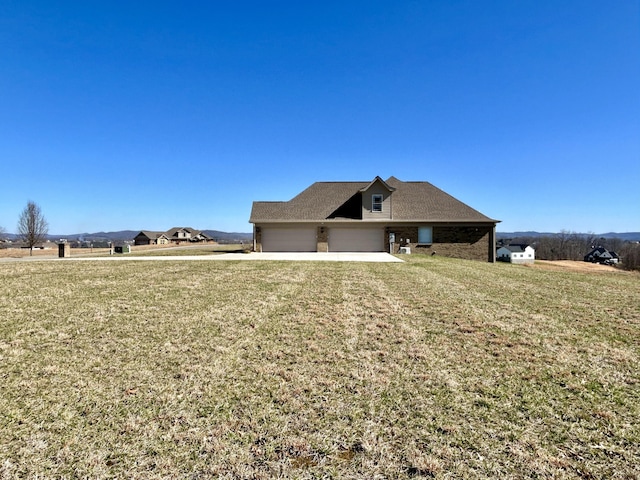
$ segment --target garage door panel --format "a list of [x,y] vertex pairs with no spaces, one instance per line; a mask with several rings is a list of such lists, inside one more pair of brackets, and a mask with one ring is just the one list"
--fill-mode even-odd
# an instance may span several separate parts
[[317,251],[316,228],[283,228],[271,227],[262,229],[262,251],[267,252],[312,252]]
[[373,252],[384,251],[384,229],[380,228],[369,228],[365,229],[349,228],[334,228],[329,228],[329,251],[340,252]]

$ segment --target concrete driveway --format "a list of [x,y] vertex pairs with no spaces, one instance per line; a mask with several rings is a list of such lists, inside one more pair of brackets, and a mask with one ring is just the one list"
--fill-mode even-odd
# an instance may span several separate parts
[[402,262],[404,261],[387,253],[381,252],[259,252],[254,252],[246,254],[224,254],[216,256],[218,257],[226,257],[219,259],[232,260],[270,260],[293,261],[334,261],[343,262],[347,261],[352,262]]
[[119,254],[106,257],[71,257],[59,260],[70,261],[190,261],[194,260],[205,261],[316,261],[351,262],[402,262],[404,261],[387,253],[381,252],[268,252],[259,253],[254,252],[250,253],[229,253],[214,255],[172,256],[137,256],[129,254]]

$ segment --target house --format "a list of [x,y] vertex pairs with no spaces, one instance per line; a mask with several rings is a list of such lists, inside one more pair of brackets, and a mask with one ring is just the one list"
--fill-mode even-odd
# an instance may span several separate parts
[[175,227],[164,233],[171,243],[179,243],[183,241],[196,242],[204,242],[214,240],[203,232],[189,227]]
[[149,245],[156,244],[160,245],[172,243],[179,243],[184,241],[191,242],[208,242],[214,240],[204,232],[188,227],[174,227],[166,232],[146,231],[141,231],[134,239],[134,245]]
[[531,246],[522,244],[508,244],[510,245],[498,247],[497,254],[497,260],[517,264],[533,264],[535,260],[535,251]]
[[[164,235],[163,232],[149,231],[140,231],[134,238],[134,245],[144,245],[161,244],[165,243],[160,239]],[[168,239],[166,239],[166,243],[168,243]]]
[[253,224],[254,250],[261,252],[273,251],[354,252],[363,251],[416,252],[493,262],[495,258],[495,226],[498,221],[488,217],[427,182],[405,182],[391,176],[386,181],[377,176],[372,181],[356,182],[316,182],[289,201],[254,201],[249,222]]
[[606,264],[608,265],[620,263],[620,259],[617,253],[613,251],[609,251],[603,247],[600,246],[593,249],[584,257],[584,262],[598,263]]

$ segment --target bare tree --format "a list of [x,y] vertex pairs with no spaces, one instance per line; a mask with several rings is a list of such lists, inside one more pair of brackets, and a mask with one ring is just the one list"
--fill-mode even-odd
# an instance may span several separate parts
[[621,255],[622,267],[627,270],[635,270],[640,271],[640,243],[636,242],[626,242],[620,249],[619,251]]
[[20,237],[27,245],[30,249],[30,255],[32,255],[34,246],[39,243],[43,242],[46,238],[48,231],[48,224],[43,215],[40,208],[36,203],[29,201],[19,217],[17,230]]

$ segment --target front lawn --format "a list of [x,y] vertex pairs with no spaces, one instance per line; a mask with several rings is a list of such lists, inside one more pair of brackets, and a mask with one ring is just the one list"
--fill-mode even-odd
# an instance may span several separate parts
[[403,264],[311,262],[123,262],[17,262],[0,264],[0,477],[181,478],[525,478],[637,478],[640,461],[640,283],[639,275],[574,273],[413,255]]

